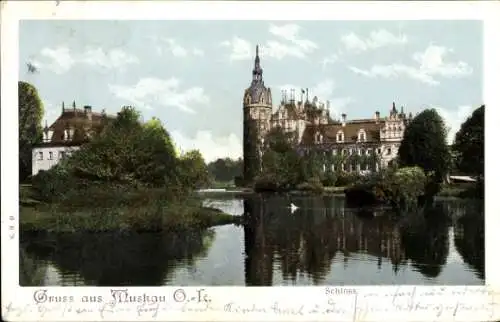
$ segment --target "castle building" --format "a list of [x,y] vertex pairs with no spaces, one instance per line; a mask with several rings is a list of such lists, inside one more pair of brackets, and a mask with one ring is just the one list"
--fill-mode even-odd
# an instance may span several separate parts
[[[309,89],[301,90],[300,100],[296,101],[294,90],[289,93],[282,91],[281,102],[273,113],[271,90],[264,85],[262,68],[260,64],[259,50],[257,45],[253,73],[253,77],[250,87],[245,90],[243,100],[244,119],[243,123],[244,175],[245,182],[251,182],[259,173],[262,167],[262,157],[265,136],[272,128],[279,127],[286,133],[290,134],[297,151],[303,155],[315,151],[325,155],[338,156],[345,156],[346,161],[341,161],[340,169],[336,169],[334,165],[323,165],[323,171],[328,166],[334,171],[357,172],[377,171],[382,167],[390,165],[396,157],[401,142],[403,138],[405,127],[412,118],[411,112],[407,117],[402,106],[398,112],[394,101],[387,117],[381,117],[380,112],[376,111],[373,118],[347,120],[347,115],[343,114],[340,120],[332,119],[329,112],[330,108],[330,101],[322,102],[315,96],[309,101]],[[347,161],[350,156],[375,156],[378,161],[372,164]]]
[[43,132],[43,142],[33,147],[32,154],[32,176],[36,175],[40,170],[48,170],[57,164],[63,159],[81,147],[81,145],[87,142],[91,139],[92,135],[102,129],[106,120],[115,118],[115,116],[107,116],[104,110],[100,113],[92,112],[92,106],[83,106],[83,108],[77,108],[74,101],[71,108],[65,108],[63,101],[60,115],[49,127],[46,122]]

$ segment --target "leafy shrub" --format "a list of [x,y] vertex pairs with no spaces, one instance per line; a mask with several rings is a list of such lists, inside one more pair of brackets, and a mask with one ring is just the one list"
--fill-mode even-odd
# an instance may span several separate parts
[[318,177],[313,177],[305,182],[298,184],[296,188],[299,190],[309,191],[318,192],[322,192],[323,190],[323,185],[321,181]]
[[361,177],[358,173],[354,173],[340,172],[336,177],[335,186],[339,187],[348,186],[353,184],[357,182]]
[[322,185],[325,186],[335,186],[337,181],[337,177],[335,173],[331,171],[327,171],[322,181]]
[[283,191],[290,190],[290,185],[286,181],[282,180],[276,175],[272,173],[266,173],[259,176],[255,181],[254,186],[254,190],[258,192],[271,191]]
[[418,167],[408,167],[395,170],[386,170],[360,178],[353,186],[346,189],[346,199],[347,203],[359,206],[365,205],[382,204],[389,204],[397,208],[402,208],[415,207],[425,194],[430,175],[426,175],[422,169]]
[[69,172],[59,165],[56,166],[47,171],[42,170],[36,175],[32,177],[32,183],[33,189],[37,198],[41,200],[54,201],[60,198],[65,194],[71,189],[74,188],[75,182],[69,173]]

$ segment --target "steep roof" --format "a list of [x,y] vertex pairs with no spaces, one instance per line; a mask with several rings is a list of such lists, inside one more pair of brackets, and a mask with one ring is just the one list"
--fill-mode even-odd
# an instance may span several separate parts
[[338,131],[342,130],[344,134],[344,143],[356,143],[357,141],[359,130],[364,130],[366,134],[366,142],[378,142],[380,139],[380,130],[384,124],[382,120],[378,122],[374,119],[368,119],[364,120],[356,120],[347,122],[344,126],[340,123],[312,125],[314,124],[307,125],[303,135],[301,144],[307,145],[314,144],[314,135],[319,131],[323,137],[323,143],[337,143],[336,138]]
[[86,111],[82,109],[64,109],[62,113],[52,124],[48,129],[49,130],[53,131],[52,137],[49,139],[51,143],[62,143],[67,141],[64,138],[64,131],[71,128],[75,130],[72,142],[82,142],[86,140],[85,130],[98,130],[103,126],[106,119],[114,119],[116,116],[107,115],[100,113],[95,113],[90,111]]

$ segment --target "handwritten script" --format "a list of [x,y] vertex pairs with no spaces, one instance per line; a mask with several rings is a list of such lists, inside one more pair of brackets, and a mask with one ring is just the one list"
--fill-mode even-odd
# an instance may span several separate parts
[[64,291],[57,289],[39,289],[31,292],[31,298],[23,303],[10,301],[3,308],[4,317],[8,320],[39,320],[59,318],[70,318],[94,320],[122,319],[127,320],[149,320],[153,319],[166,320],[193,319],[210,314],[213,318],[227,319],[236,318],[245,320],[260,319],[293,320],[305,319],[353,321],[419,320],[468,321],[473,320],[492,321],[500,317],[500,300],[499,293],[484,287],[400,287],[386,288],[361,287],[354,289],[336,287],[316,288],[285,288],[266,288],[258,290],[250,288],[240,289],[236,292],[227,293],[227,288],[214,288],[206,289],[194,288],[178,289],[165,291],[161,288],[150,288],[145,292],[135,288],[125,289],[101,289],[94,295],[87,291],[88,295],[83,295],[75,288]]

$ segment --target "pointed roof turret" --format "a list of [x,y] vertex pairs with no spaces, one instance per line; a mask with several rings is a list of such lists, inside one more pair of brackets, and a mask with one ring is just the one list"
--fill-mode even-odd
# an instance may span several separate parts
[[43,130],[46,134],[49,130],[48,124],[46,119],[45,121],[45,126]]
[[258,44],[257,46],[256,44],[256,54],[254,62],[253,77],[253,83],[258,82],[262,82],[262,69],[260,65],[259,48]]
[[246,97],[250,96],[246,104],[251,104],[262,103],[266,105],[271,105],[271,93],[269,88],[265,87],[262,75],[263,71],[260,62],[259,51],[259,47],[260,46],[256,45],[256,49],[254,63],[254,67],[252,71],[252,81],[250,87],[246,91]]

